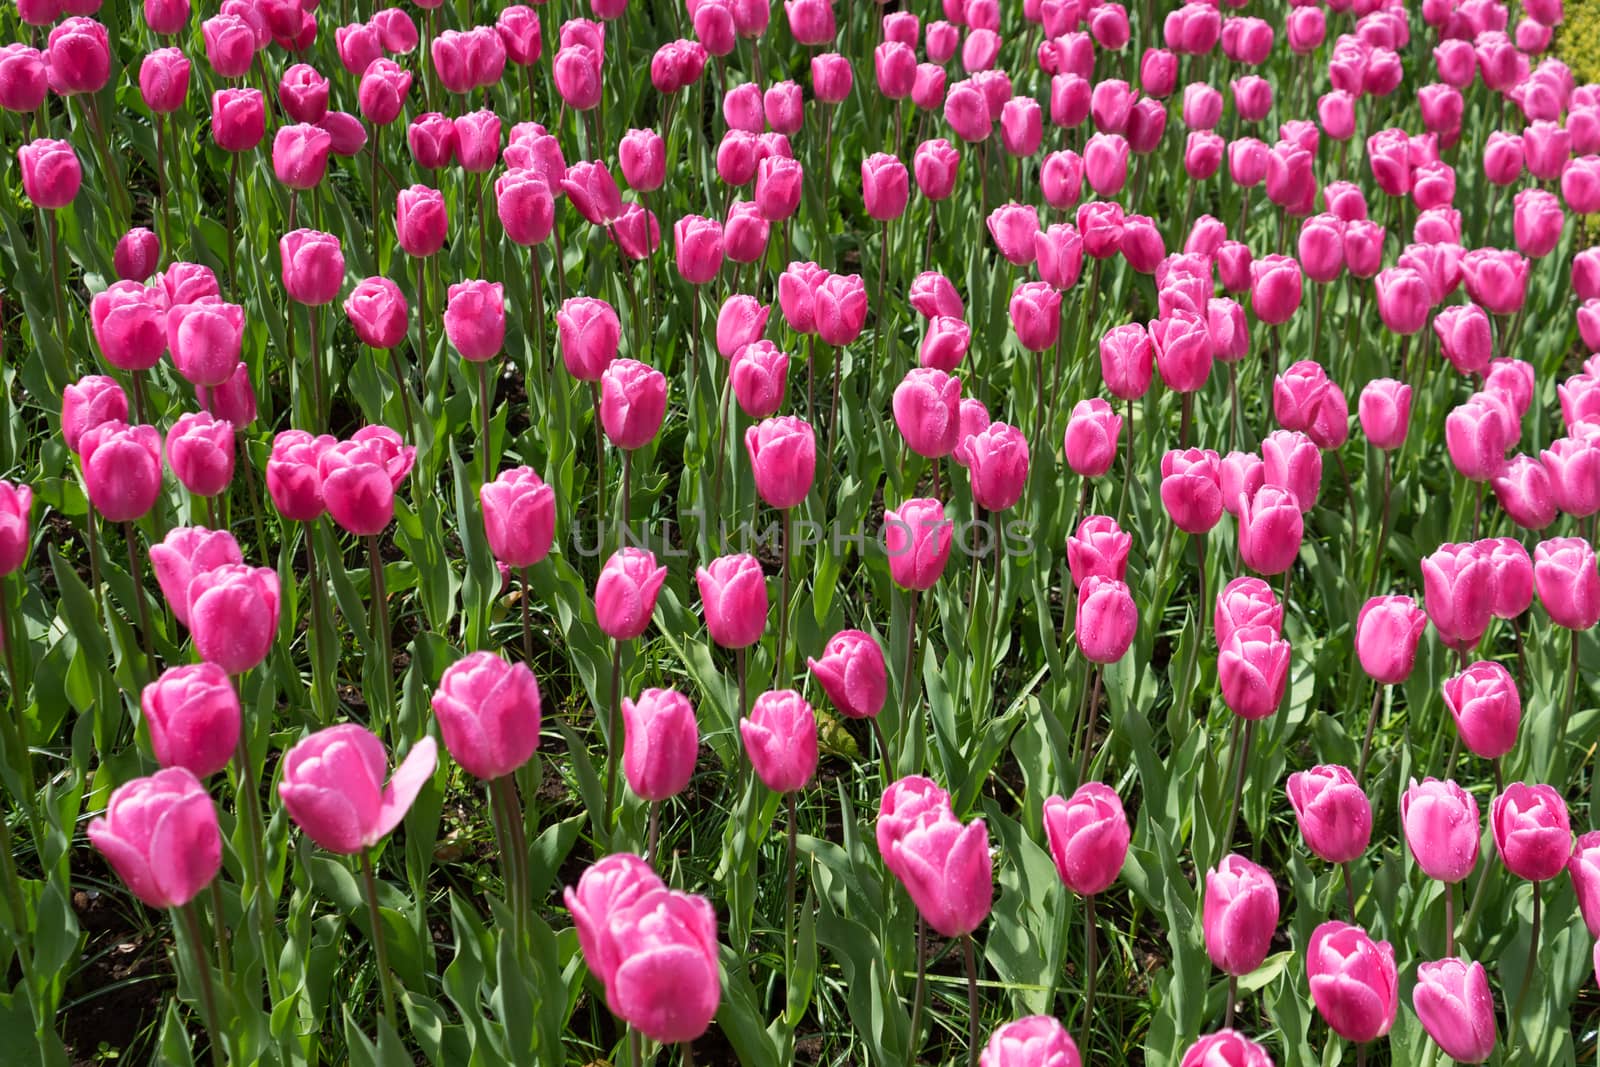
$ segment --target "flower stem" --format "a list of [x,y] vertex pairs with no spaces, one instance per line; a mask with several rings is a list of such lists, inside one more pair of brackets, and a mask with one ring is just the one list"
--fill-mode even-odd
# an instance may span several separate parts
[[491,447],[491,407],[492,399],[485,361],[478,361],[477,366],[477,374],[481,415],[481,433],[479,445],[481,451],[482,475],[483,483],[487,484],[491,479],[492,464]]
[[1359,762],[1356,773],[1356,780],[1358,787],[1362,783],[1370,754],[1371,746],[1384,691],[1382,685],[1374,684],[1374,695],[1367,723]]
[[916,962],[916,976],[911,1017],[907,1063],[908,1067],[915,1067],[920,1049],[920,1031],[925,995],[925,963],[922,948],[924,933],[924,921],[919,912],[915,934],[914,951]]
[[1221,850],[1218,861],[1230,851],[1241,803],[1249,754],[1255,726],[1255,720],[1246,720],[1241,733],[1235,733],[1238,741],[1233,754],[1235,765],[1235,785],[1224,836],[1221,841]]
[[196,905],[192,902],[174,909],[177,917],[184,925],[196,971],[196,982],[199,988],[203,1014],[210,1044],[210,1057],[213,1067],[224,1067],[224,1054],[221,1042],[222,1035],[212,971],[203,947],[204,934]]
[[654,868],[658,851],[659,837],[659,822],[661,801],[653,801],[650,805],[647,841],[646,863]]
[[141,557],[138,548],[136,529],[133,522],[123,522],[123,530],[127,548],[134,596],[141,634],[148,676],[153,678],[157,671],[153,643],[153,629],[143,587]]
[[1541,899],[1538,882],[1532,882],[1531,886],[1533,891],[1533,905],[1529,949],[1524,972],[1514,1004],[1508,1017],[1507,1049],[1515,1048],[1515,1037],[1518,1023],[1536,964],[1541,928]]
[[392,685],[393,658],[384,571],[376,535],[368,535],[367,541],[371,582],[372,612],[372,623],[379,656],[377,667],[377,684],[381,695],[381,721],[387,725],[391,716],[393,700]]
[[525,948],[529,919],[531,885],[527,845],[521,808],[513,775],[508,774],[491,781],[490,786],[493,801],[500,809],[505,823],[506,845],[510,852],[505,862],[509,872],[508,881],[509,888],[514,897],[512,909],[515,921],[515,936],[519,953]]
[[977,1067],[980,1050],[980,1018],[977,976],[977,967],[973,936],[969,933],[963,939],[964,958],[967,981],[969,1016],[969,1060],[971,1067]]
[[796,839],[797,835],[796,794],[793,790],[785,794],[788,818],[785,908],[785,937],[784,946],[785,974],[792,974],[792,949],[794,937],[793,930],[795,911],[796,871]]
[[213,878],[209,888],[210,903],[213,916],[213,930],[217,942],[219,970],[224,985],[228,984],[230,971],[229,932],[220,887],[220,879]]
[[1098,948],[1095,913],[1095,896],[1091,894],[1085,898],[1085,928],[1087,959],[1087,976],[1083,1016],[1080,1030],[1079,1051],[1086,1061],[1092,1062],[1089,1051],[1098,968]]
[[778,638],[774,668],[775,674],[774,685],[786,684],[789,677],[785,659],[791,591],[791,560],[792,554],[791,509],[783,509],[781,513],[782,544],[781,549],[781,598],[779,608],[779,620]]
[[388,963],[387,945],[384,937],[370,850],[364,850],[360,860],[371,926],[371,931],[380,975],[384,1014],[384,1018],[394,1025],[395,1021],[393,988]]
[[616,805],[616,792],[617,770],[620,759],[621,742],[618,736],[620,729],[621,671],[621,642],[613,638],[610,676],[611,684],[610,691],[611,703],[607,739],[607,775],[605,819],[604,827],[607,834],[611,832],[612,820]]

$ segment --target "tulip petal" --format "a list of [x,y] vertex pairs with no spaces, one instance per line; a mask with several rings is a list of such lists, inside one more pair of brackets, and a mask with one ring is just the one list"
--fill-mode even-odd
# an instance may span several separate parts
[[396,769],[384,791],[377,820],[364,844],[371,845],[393,830],[406,814],[424,785],[430,780],[437,766],[437,746],[432,737],[425,737],[415,745]]

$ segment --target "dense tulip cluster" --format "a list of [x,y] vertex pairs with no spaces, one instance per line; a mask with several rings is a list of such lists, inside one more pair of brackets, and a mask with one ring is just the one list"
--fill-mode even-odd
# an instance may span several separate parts
[[[214,1062],[696,1062],[966,1062],[975,1067],[1074,1067],[1099,1062],[1255,1067],[1377,1055],[1391,1062],[1570,1063],[1582,932],[1600,939],[1600,848],[1584,763],[1597,742],[1592,637],[1600,612],[1600,245],[1600,85],[1580,13],[1555,0],[1373,0],[837,4],[829,0],[591,0],[587,7],[431,0],[143,0],[16,0],[0,48],[0,127],[16,176],[0,194],[5,270],[0,505],[0,819],[8,1032],[52,1065],[91,1056],[81,1019],[108,958],[144,941],[94,909],[73,825],[138,901],[171,912],[175,1000],[141,1018],[125,1055]],[[938,938],[959,956],[967,1003],[947,989]]]

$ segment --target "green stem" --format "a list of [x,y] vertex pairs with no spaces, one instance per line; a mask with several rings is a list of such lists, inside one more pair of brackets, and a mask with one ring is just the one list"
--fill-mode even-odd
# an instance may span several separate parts
[[384,937],[370,850],[366,850],[361,853],[360,861],[372,935],[380,975],[384,1017],[391,1025],[395,1025],[394,998],[386,941]]
[[153,642],[153,629],[143,586],[140,554],[138,550],[136,530],[132,521],[122,523],[128,555],[134,596],[148,675],[149,679],[154,678],[157,671]]
[[1382,685],[1375,684],[1373,699],[1366,727],[1360,758],[1356,772],[1356,782],[1359,787],[1363,781],[1368,761],[1384,690]]
[[1085,929],[1087,960],[1086,972],[1087,978],[1083,1016],[1080,1030],[1079,1051],[1088,1063],[1093,1061],[1089,1054],[1098,969],[1098,948],[1095,913],[1095,895],[1085,896]]
[[366,538],[368,549],[372,604],[372,621],[379,657],[376,673],[377,686],[381,695],[381,721],[387,726],[392,718],[393,704],[392,676],[393,660],[384,568],[381,558],[377,535],[371,535]]
[[209,888],[210,902],[213,915],[213,931],[217,942],[219,969],[224,987],[228,984],[231,970],[229,944],[230,933],[226,918],[220,886],[220,879],[213,878]]
[[917,1064],[920,1047],[920,1029],[925,997],[925,963],[922,948],[924,933],[924,921],[919,912],[915,934],[914,951],[916,962],[916,975],[912,1011],[910,1021],[910,1031],[907,1063],[908,1067],[913,1067]]
[[1233,754],[1236,772],[1234,789],[1225,834],[1222,839],[1219,860],[1230,850],[1241,804],[1249,753],[1255,726],[1255,720],[1248,720],[1244,724],[1241,734],[1236,724],[1236,738],[1239,742]]
[[794,940],[795,893],[796,889],[796,840],[797,836],[796,793],[792,791],[785,794],[788,820],[785,907],[785,937],[784,946],[785,974],[792,974],[792,948]]
[[607,777],[605,818],[604,827],[607,834],[611,832],[613,815],[616,805],[616,789],[618,766],[622,744],[618,734],[621,729],[620,718],[621,683],[621,642],[613,638],[610,677],[610,696],[611,700],[607,739]]
[[514,776],[507,774],[490,782],[490,790],[494,801],[502,812],[506,825],[507,845],[510,850],[509,863],[511,891],[514,895],[513,912],[515,923],[514,931],[519,953],[525,948],[529,925],[531,885],[528,851],[523,818]]
[[[491,426],[491,409],[492,399],[485,361],[478,361],[477,366],[477,375],[481,416],[481,431],[480,442],[483,485],[491,480],[492,467]],[[596,415],[598,425],[598,408]]]
[[1532,925],[1530,935],[1529,949],[1524,972],[1515,1002],[1508,1019],[1507,1049],[1515,1048],[1515,1038],[1517,1026],[1536,965],[1541,928],[1541,899],[1538,882],[1531,883],[1533,895]]
[[175,915],[184,926],[196,972],[195,979],[199,988],[202,1007],[210,1045],[210,1057],[213,1067],[223,1067],[225,1060],[221,1041],[223,1033],[218,1012],[213,974],[203,946],[204,934],[196,905],[192,902],[174,909]]
[[980,1051],[980,1027],[981,1023],[977,976],[977,968],[974,938],[970,933],[963,938],[964,961],[967,980],[969,1017],[969,1067],[978,1067]]

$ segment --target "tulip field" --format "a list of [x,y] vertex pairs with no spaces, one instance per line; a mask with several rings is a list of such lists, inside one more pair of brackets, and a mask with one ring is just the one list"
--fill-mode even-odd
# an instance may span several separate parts
[[1253,1067],[1595,1064],[1600,1032],[1600,115],[1595,13],[1546,0],[341,0],[0,0],[0,1066],[148,1063],[199,1065]]

